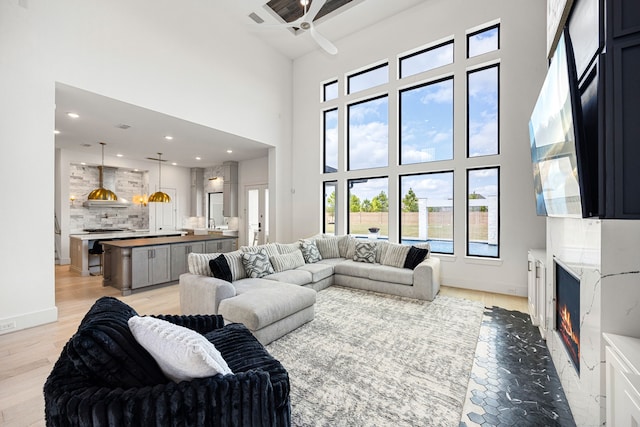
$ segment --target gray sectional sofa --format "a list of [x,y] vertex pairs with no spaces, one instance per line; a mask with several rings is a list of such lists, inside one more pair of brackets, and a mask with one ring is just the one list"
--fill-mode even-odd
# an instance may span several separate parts
[[[429,256],[428,246],[413,248],[380,240],[361,240],[348,236],[317,236],[288,244],[273,243],[251,247],[242,247],[239,251],[223,254],[189,254],[189,272],[181,275],[179,281],[180,302],[182,314],[220,314],[229,322],[243,323],[265,345],[313,319],[316,292],[333,285],[343,286],[424,300],[433,300],[440,289],[440,259]],[[229,265],[230,277],[220,278],[214,277],[210,266],[211,260],[221,261],[220,255],[224,258],[223,265]],[[405,268],[412,256],[418,254],[415,263]],[[256,265],[259,271],[252,270]]]

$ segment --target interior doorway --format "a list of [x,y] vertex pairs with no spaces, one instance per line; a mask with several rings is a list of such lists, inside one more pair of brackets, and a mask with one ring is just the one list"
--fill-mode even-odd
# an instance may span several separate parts
[[265,183],[260,185],[251,185],[245,187],[246,195],[246,230],[247,246],[255,246],[269,242],[269,231],[268,226],[269,222],[268,213],[269,208],[268,203],[269,197],[269,189]]

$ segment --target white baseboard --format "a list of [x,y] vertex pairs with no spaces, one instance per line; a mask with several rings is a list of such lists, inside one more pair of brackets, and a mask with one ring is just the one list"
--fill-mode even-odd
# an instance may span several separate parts
[[22,315],[4,318],[0,318],[0,335],[14,332],[48,323],[56,322],[58,319],[58,311],[56,306],[47,309],[35,312],[27,313]]
[[448,280],[444,279],[441,285],[446,286],[495,293],[509,295],[513,295],[523,297],[527,297],[528,293],[528,289],[526,285],[515,285],[507,283],[501,283],[497,282],[489,283],[481,283],[476,280],[458,279]]

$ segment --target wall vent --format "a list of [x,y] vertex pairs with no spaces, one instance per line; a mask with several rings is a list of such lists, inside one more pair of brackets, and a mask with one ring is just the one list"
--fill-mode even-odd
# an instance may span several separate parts
[[263,23],[264,21],[262,18],[255,13],[252,12],[250,15],[248,15],[252,20],[259,24]]

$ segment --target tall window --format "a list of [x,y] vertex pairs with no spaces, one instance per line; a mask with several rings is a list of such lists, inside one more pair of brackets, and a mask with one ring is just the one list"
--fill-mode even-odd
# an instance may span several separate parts
[[492,257],[499,257],[499,166],[467,170],[468,207],[467,222],[467,255],[471,256]]
[[323,233],[330,234],[335,234],[336,226],[336,199],[337,181],[328,181],[324,183],[324,193],[323,204],[324,206]]
[[327,101],[335,99],[338,97],[338,80],[327,83],[326,82],[323,86],[323,101]]
[[377,86],[385,84],[389,82],[389,69],[388,64],[384,64],[347,76],[347,93],[350,94]]
[[324,128],[324,167],[323,169],[324,173],[328,173],[337,172],[338,168],[338,108],[326,111],[323,114]]
[[500,49],[499,48],[499,24],[494,25],[494,26],[471,33],[467,35],[467,57],[469,58]]
[[439,81],[400,91],[400,125],[401,164],[409,164],[453,159],[453,77]]
[[388,177],[377,177],[375,178],[365,178],[348,180],[348,210],[349,214],[348,221],[348,233],[362,237],[367,236],[371,233],[375,233],[381,236],[388,236],[388,214],[389,210],[388,197]]
[[453,50],[454,44],[452,40],[446,42],[411,54],[400,58],[399,62],[400,74],[400,78],[404,78],[449,64],[453,63]]
[[348,107],[348,170],[355,170],[388,166],[388,97],[387,95],[350,105]]
[[401,243],[406,244],[412,244],[422,242],[429,242],[432,252],[440,253],[453,254],[453,183],[454,175],[453,171],[400,176],[401,203],[400,207]]
[[467,116],[468,148],[468,157],[494,155],[499,153],[499,66],[498,64],[468,72],[467,77],[468,112]]

